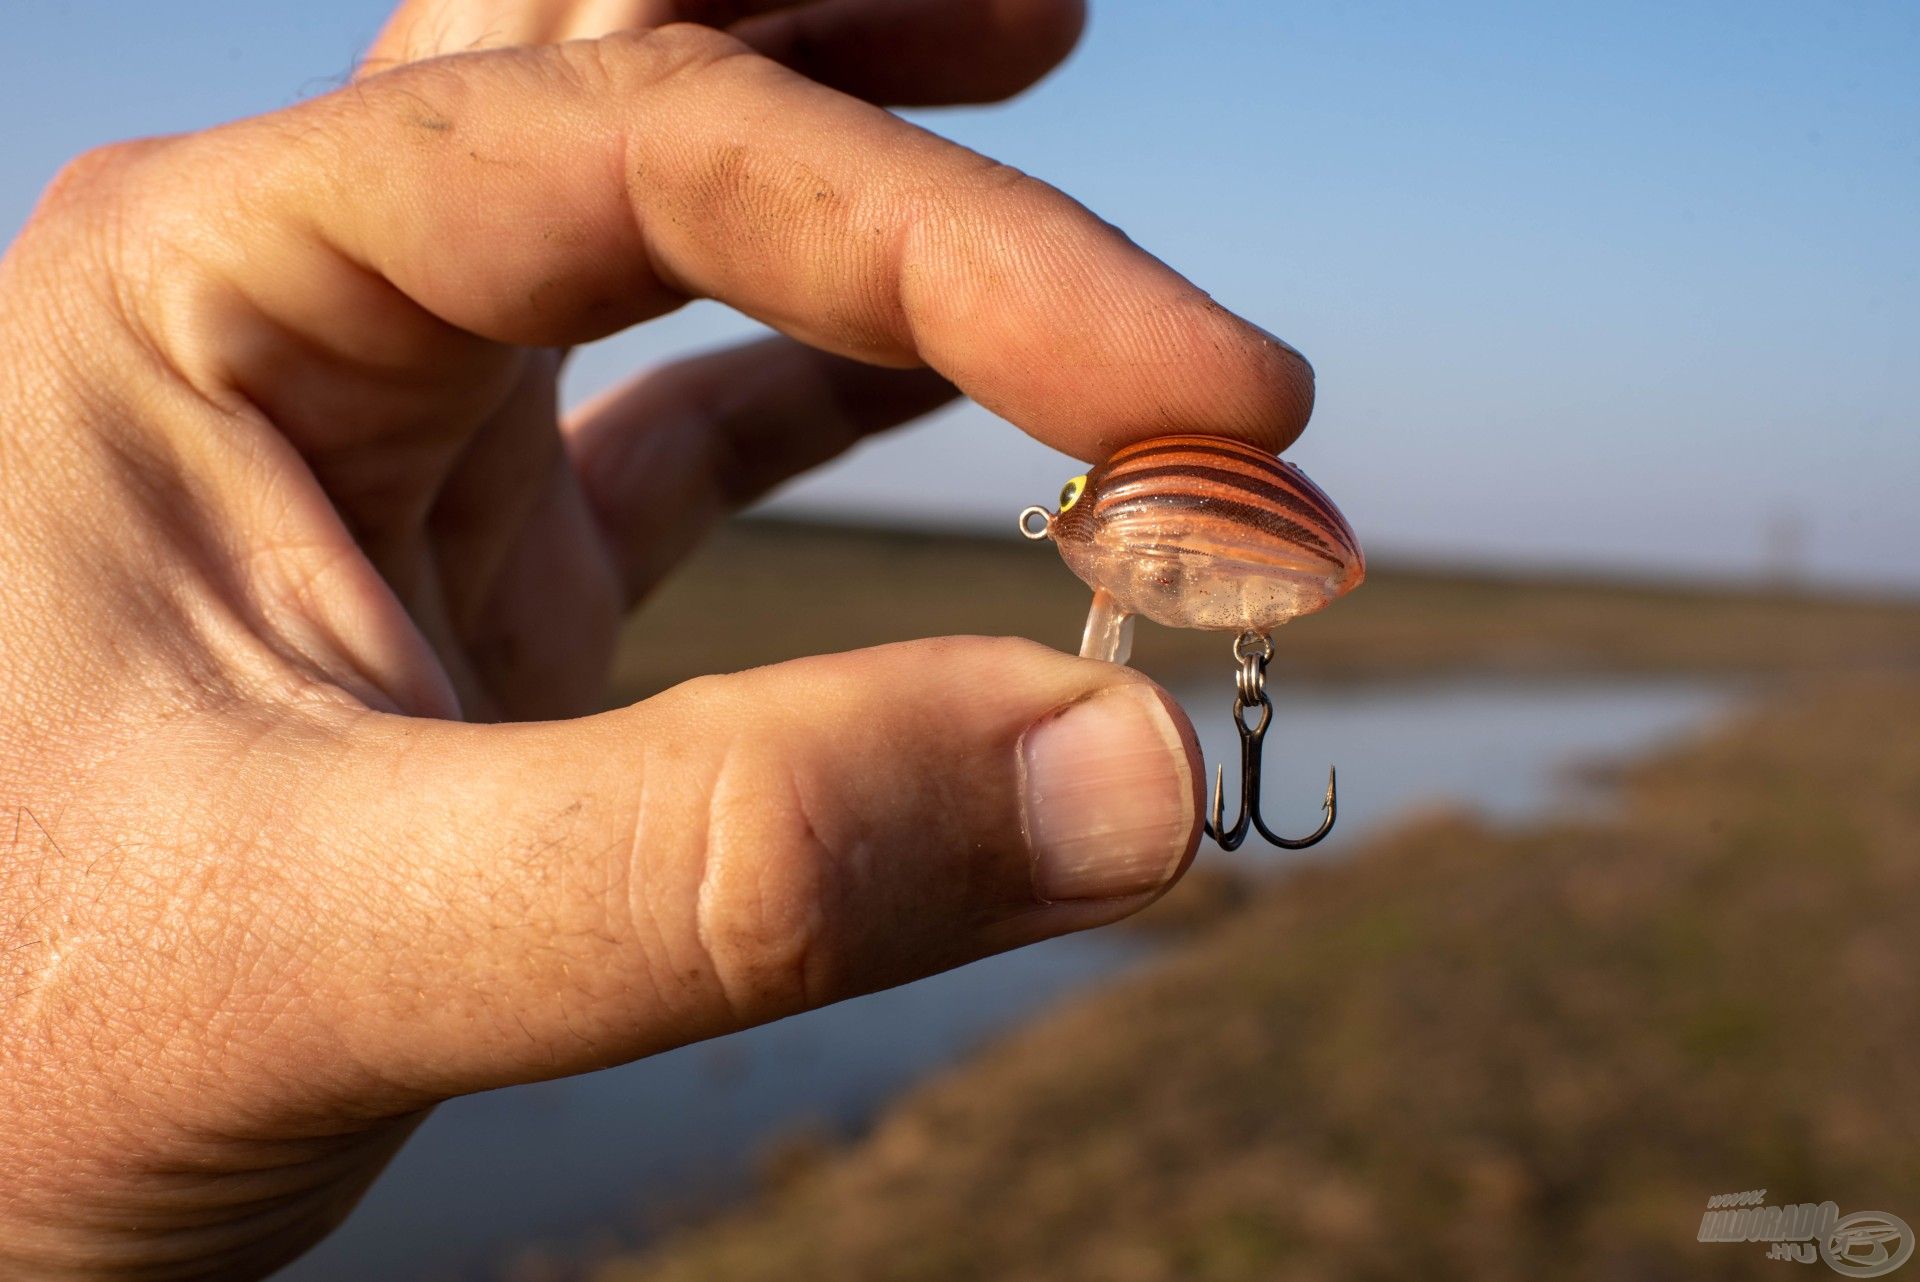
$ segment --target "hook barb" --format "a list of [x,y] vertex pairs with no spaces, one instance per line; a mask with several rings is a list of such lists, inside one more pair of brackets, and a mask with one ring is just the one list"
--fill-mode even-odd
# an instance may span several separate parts
[[1220,833],[1225,831],[1224,814],[1225,807],[1224,794],[1224,767],[1216,764],[1216,770],[1210,810],[1210,817],[1205,824],[1206,834],[1218,842]]
[[[1237,675],[1234,719],[1241,746],[1241,790],[1238,817],[1230,827],[1225,821],[1224,767],[1217,765],[1206,834],[1225,850],[1236,850],[1254,830],[1268,843],[1281,849],[1300,850],[1316,844],[1330,833],[1337,819],[1337,773],[1331,765],[1322,804],[1323,816],[1318,828],[1304,837],[1286,838],[1273,833],[1260,814],[1262,748],[1272,717],[1272,704],[1265,690],[1265,671],[1272,652],[1270,638],[1259,632],[1242,633],[1234,642],[1234,654],[1241,664]],[[1258,710],[1257,722],[1248,726],[1245,715],[1250,707]]]

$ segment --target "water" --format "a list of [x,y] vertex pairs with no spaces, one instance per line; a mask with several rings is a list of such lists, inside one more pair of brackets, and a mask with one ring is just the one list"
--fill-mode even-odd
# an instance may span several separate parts
[[[1469,806],[1497,820],[1516,821],[1593,801],[1572,767],[1631,755],[1702,723],[1731,704],[1735,693],[1730,685],[1687,680],[1545,680],[1530,682],[1490,679],[1441,682],[1383,683],[1354,688],[1269,689],[1276,710],[1265,748],[1263,815],[1281,836],[1310,833],[1317,824],[1329,765],[1339,766],[1340,823],[1312,852],[1312,858],[1334,857],[1413,808],[1431,805]],[[1209,768],[1226,763],[1229,818],[1238,804],[1237,737],[1231,722],[1233,683],[1230,669],[1215,684],[1179,686],[1174,692],[1195,722]],[[1235,855],[1262,865],[1287,856],[1262,847],[1256,838]]]
[[[1072,988],[1111,974],[1139,954],[1139,944],[1094,934],[1057,940],[896,989],[605,1072],[454,1101],[429,1119],[344,1228],[281,1276],[299,1282],[355,1277],[460,1278],[532,1241],[576,1239],[612,1224],[631,1230],[738,1189],[769,1140],[809,1126],[841,1132],[862,1122],[884,1100]],[[1341,766],[1341,825],[1312,855],[1335,858],[1371,829],[1422,803],[1464,805],[1512,821],[1581,799],[1567,776],[1572,765],[1631,754],[1699,725],[1731,703],[1733,691],[1690,681],[1561,681],[1384,685],[1338,690],[1275,690],[1276,720],[1267,748],[1268,822],[1282,833],[1312,829],[1328,763]],[[1199,727],[1209,763],[1234,760],[1230,671],[1217,683],[1175,690]],[[1233,857],[1269,863],[1275,856],[1245,847]]]
[[962,1055],[994,1031],[1075,986],[1111,973],[1139,950],[1127,940],[1089,936],[1046,943],[897,988],[599,1073],[457,1099],[431,1116],[342,1229],[278,1277],[313,1282],[353,1278],[405,1278],[425,1282],[491,1276],[473,1266],[503,1258],[534,1240],[582,1241],[610,1225],[632,1231],[659,1217],[701,1208],[751,1179],[755,1156],[773,1139],[818,1127],[842,1134],[868,1117],[875,1104]]

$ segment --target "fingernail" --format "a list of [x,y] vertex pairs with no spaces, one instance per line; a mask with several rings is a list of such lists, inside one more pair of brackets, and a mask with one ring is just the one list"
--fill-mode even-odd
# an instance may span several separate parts
[[1157,889],[1175,873],[1186,851],[1193,820],[1190,766],[1182,740],[1167,708],[1151,688],[1127,684],[1070,705],[1033,725],[1021,741],[1024,817],[1036,894],[1043,900],[1089,899],[1142,893]]

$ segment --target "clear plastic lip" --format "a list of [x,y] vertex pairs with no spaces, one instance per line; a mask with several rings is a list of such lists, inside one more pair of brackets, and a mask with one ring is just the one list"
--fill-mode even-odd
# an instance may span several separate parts
[[1337,575],[1323,562],[1310,564],[1301,559],[1262,558],[1256,561],[1164,545],[1152,550],[1129,548],[1124,552],[1093,546],[1061,547],[1069,567],[1090,586],[1110,594],[1119,609],[1167,626],[1221,631],[1270,630],[1297,616],[1320,609],[1338,595]]

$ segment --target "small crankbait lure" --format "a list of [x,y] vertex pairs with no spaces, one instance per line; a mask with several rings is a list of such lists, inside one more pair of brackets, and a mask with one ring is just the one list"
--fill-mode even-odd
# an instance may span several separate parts
[[[1241,803],[1236,823],[1224,824],[1224,773],[1217,770],[1208,832],[1224,849],[1235,849],[1253,829],[1273,845],[1299,850],[1320,841],[1332,828],[1337,814],[1335,774],[1330,770],[1320,828],[1304,838],[1280,838],[1270,831],[1259,814],[1261,746],[1272,715],[1264,681],[1274,627],[1320,609],[1363,582],[1366,562],[1350,526],[1328,497],[1295,466],[1247,444],[1212,436],[1174,436],[1129,445],[1062,489],[1058,513],[1036,505],[1020,512],[1020,530],[1031,540],[1053,539],[1070,569],[1095,590],[1080,655],[1123,663],[1130,653],[1133,618],[1138,614],[1168,626],[1235,631],[1233,653],[1238,666],[1234,715],[1241,742]],[[1248,708],[1259,709],[1255,725],[1244,719]]]

